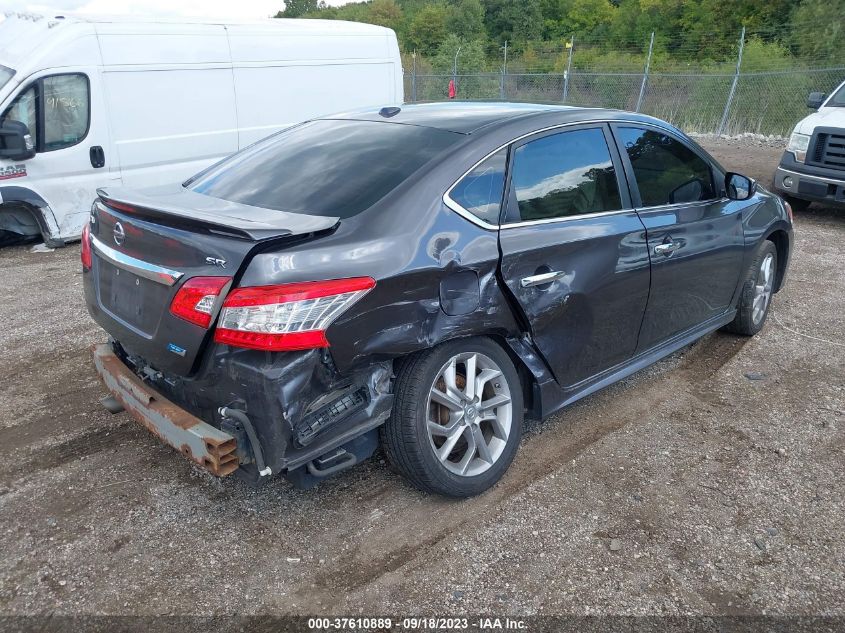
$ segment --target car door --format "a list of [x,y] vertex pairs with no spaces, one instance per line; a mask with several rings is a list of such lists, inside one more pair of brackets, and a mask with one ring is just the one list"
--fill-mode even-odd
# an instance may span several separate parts
[[663,129],[646,125],[618,123],[611,126],[628,173],[632,197],[647,232],[648,252],[651,259],[651,287],[637,351],[643,351],[718,317],[730,309],[742,269],[743,249],[742,205],[730,202],[724,195],[723,176],[716,173],[711,161],[683,138]]
[[99,75],[96,68],[68,69],[59,73],[46,71],[31,78],[25,83],[14,100],[0,118],[20,121],[27,125],[36,147],[36,155],[23,163],[25,178],[15,183],[29,188],[47,201],[58,225],[61,236],[66,239],[78,236],[89,213],[98,187],[105,187],[118,178],[117,162],[112,151],[100,92]]
[[561,386],[573,389],[597,374],[629,359],[635,351],[637,336],[646,305],[649,286],[649,264],[644,227],[631,205],[621,172],[618,154],[611,141],[606,124],[561,127],[520,141],[511,148],[505,218],[500,229],[501,276],[522,311],[534,343],[547,362]]

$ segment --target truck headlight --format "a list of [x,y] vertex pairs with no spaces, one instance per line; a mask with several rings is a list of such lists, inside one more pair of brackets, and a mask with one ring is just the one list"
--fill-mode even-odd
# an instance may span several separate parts
[[794,154],[796,160],[801,163],[805,162],[806,154],[811,136],[795,132],[793,132],[791,136],[786,150]]

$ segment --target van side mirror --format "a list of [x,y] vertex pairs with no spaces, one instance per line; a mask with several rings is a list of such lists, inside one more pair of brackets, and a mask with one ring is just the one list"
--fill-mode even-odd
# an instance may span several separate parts
[[752,179],[746,176],[737,173],[727,172],[725,180],[725,184],[728,198],[735,200],[746,200],[751,198],[756,192],[756,182]]
[[807,101],[807,107],[811,109],[817,110],[821,107],[825,100],[827,96],[825,93],[819,92],[813,92],[809,94]]
[[36,152],[33,140],[27,127],[24,123],[16,121],[6,121],[0,128],[0,158],[5,158],[11,160],[26,160],[35,156]]

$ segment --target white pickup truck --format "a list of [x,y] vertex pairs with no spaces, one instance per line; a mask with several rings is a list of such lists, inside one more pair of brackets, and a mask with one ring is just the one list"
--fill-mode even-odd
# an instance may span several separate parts
[[774,188],[797,210],[805,209],[813,201],[829,204],[845,204],[845,81],[829,96],[816,91],[809,95],[807,105],[817,111],[801,120],[795,127],[774,178]]

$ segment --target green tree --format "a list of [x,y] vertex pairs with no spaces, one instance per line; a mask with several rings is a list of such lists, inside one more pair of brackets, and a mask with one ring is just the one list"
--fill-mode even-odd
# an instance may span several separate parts
[[845,39],[845,0],[803,0],[795,11],[793,16],[794,28],[792,35],[792,42],[796,47],[801,56],[812,60],[825,61],[842,60],[842,44]]
[[369,13],[367,22],[397,30],[399,29],[402,21],[402,8],[393,0],[373,0],[369,7]]
[[480,0],[456,0],[450,4],[447,16],[447,31],[464,39],[483,39],[486,35],[484,22],[485,10]]
[[447,35],[447,9],[441,4],[429,4],[422,8],[410,24],[407,38],[410,46],[424,55],[434,55]]
[[507,40],[511,42],[525,42],[542,39],[543,31],[543,15],[541,5],[541,0],[485,0],[485,24],[489,37],[500,44]]
[[454,34],[449,34],[441,43],[432,62],[433,69],[439,73],[452,73],[455,56],[458,52],[457,63],[458,74],[474,73],[483,72],[486,67],[486,57],[483,43],[478,40],[465,40]]
[[285,0],[285,9],[277,13],[275,17],[280,18],[297,18],[302,17],[307,13],[313,12],[326,7],[325,1],[319,0]]

